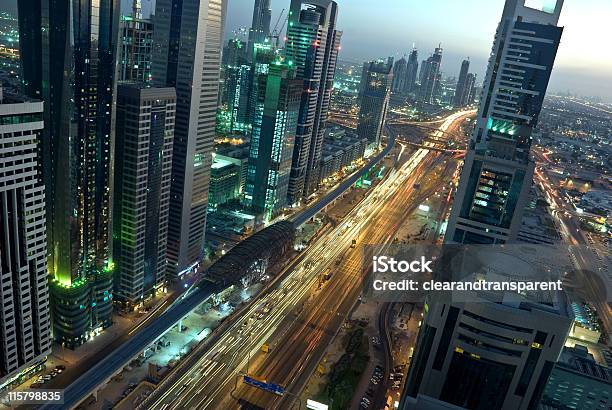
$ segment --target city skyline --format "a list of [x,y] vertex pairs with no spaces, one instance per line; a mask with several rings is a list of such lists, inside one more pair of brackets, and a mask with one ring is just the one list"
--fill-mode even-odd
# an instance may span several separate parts
[[70,409],[253,409],[380,410],[463,409],[467,410],[612,409],[612,256],[612,104],[610,56],[600,51],[609,5],[593,0],[576,12],[578,0],[381,0],[2,0],[0,14],[0,404],[11,408]]
[[[364,0],[338,0],[342,12],[338,20],[338,29],[344,32],[339,60],[359,63],[392,55],[397,59],[410,52],[414,43],[423,57],[431,52],[441,42],[445,54],[442,66],[443,75],[458,76],[462,60],[469,56],[478,79],[483,79],[492,39],[504,4],[504,0],[471,0],[467,2],[440,0],[425,2],[410,0],[384,0],[384,7],[374,7],[371,2]],[[561,15],[559,25],[566,28],[549,89],[553,92],[571,92],[586,96],[597,96],[608,102],[612,101],[612,85],[610,81],[612,69],[612,55],[604,56],[599,50],[601,44],[592,39],[603,39],[612,37],[612,29],[606,22],[606,16],[612,15],[612,3],[605,0],[567,1]],[[228,5],[228,14],[225,32],[226,38],[230,38],[234,29],[251,26],[252,0],[229,0]],[[272,0],[272,29],[281,10],[288,7],[287,0]],[[363,28],[363,18],[366,14],[368,27],[387,27],[373,36],[371,30]]]
[[[339,29],[345,32],[339,60],[361,62],[392,55],[398,59],[411,51],[413,43],[423,53],[430,53],[440,41],[445,51],[445,59],[442,64],[442,71],[445,75],[458,76],[462,59],[469,56],[475,73],[482,80],[491,44],[489,40],[494,33],[503,5],[503,0],[470,0],[467,4],[450,0],[440,0],[424,3],[412,0],[384,0],[390,6],[377,9],[365,0],[352,0],[350,5],[345,4],[346,0],[339,0],[339,6],[344,10],[338,21]],[[569,92],[588,97],[598,97],[607,102],[612,102],[612,85],[610,81],[612,69],[612,56],[600,53],[601,44],[591,39],[603,39],[612,37],[612,28],[606,22],[606,16],[612,15],[612,3],[605,0],[594,0],[580,1],[567,1],[560,18],[560,26],[567,27],[557,61],[558,66],[551,78],[550,91],[554,93]],[[246,37],[252,20],[253,0],[229,0],[224,39],[231,39],[233,31],[242,27],[246,28]],[[282,8],[288,9],[288,2],[284,0],[271,0],[272,15],[271,24],[273,29]],[[390,28],[376,37],[362,28],[362,15],[367,15],[369,25],[373,27],[383,25]],[[155,0],[142,0],[143,15],[149,15],[154,7]],[[131,0],[122,0],[122,13],[130,15],[132,4]],[[10,4],[2,6],[10,12],[15,12]],[[450,16],[456,18],[451,25],[447,24]],[[432,31],[440,33],[434,38],[429,35]],[[397,11],[387,16],[389,8]],[[385,21],[391,15],[392,21]]]

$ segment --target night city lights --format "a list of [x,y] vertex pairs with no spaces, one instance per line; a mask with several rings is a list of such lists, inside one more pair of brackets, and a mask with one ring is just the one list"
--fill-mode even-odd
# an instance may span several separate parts
[[0,409],[165,410],[354,410],[612,410],[612,71],[611,0],[1,0],[0,5]]

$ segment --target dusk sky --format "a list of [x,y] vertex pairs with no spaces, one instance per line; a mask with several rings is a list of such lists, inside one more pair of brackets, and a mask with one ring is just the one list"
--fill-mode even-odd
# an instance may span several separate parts
[[[444,49],[442,69],[446,75],[457,75],[462,59],[469,55],[472,62],[471,70],[482,80],[494,34],[505,0],[336,0],[339,4],[339,16],[338,27],[343,31],[341,59],[359,62],[370,59],[393,55],[398,58],[409,52],[414,42],[418,47],[420,60],[425,59],[439,42]],[[608,40],[612,38],[612,25],[609,20],[612,15],[612,0],[565,0],[560,23],[565,27],[549,91],[569,91],[583,95],[599,96],[608,101],[612,101],[612,49]],[[234,29],[250,26],[254,0],[229,0],[225,36],[230,37]],[[289,8],[290,0],[272,0],[273,26],[282,8]],[[144,11],[151,10],[155,0],[142,0]],[[129,12],[133,0],[123,0],[124,12]]]

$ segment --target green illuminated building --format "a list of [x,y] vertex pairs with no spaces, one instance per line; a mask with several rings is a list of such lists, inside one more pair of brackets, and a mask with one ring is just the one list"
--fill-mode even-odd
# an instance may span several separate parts
[[287,195],[300,101],[302,82],[296,78],[292,61],[284,62],[278,60],[269,64],[258,64],[255,73],[253,91],[253,124],[246,186],[245,203],[257,213],[262,214],[265,221],[269,220],[287,204]]
[[57,1],[44,0],[40,1],[19,1],[19,23],[25,92],[31,97],[44,100],[44,116],[45,128],[41,146],[46,197],[46,212],[51,305],[54,339],[63,345],[72,348],[82,344],[94,334],[112,324],[113,268],[110,232],[113,147],[113,114],[117,42],[119,23],[119,5],[117,1],[105,0]]

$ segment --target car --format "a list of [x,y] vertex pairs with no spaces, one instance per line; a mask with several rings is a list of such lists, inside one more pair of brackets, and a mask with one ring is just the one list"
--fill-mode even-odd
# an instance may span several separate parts
[[63,370],[62,371],[66,369],[67,368],[63,365],[57,365],[55,368],[59,370]]
[[367,397],[362,397],[362,402],[364,402],[368,404],[368,405],[372,403],[371,402]]

